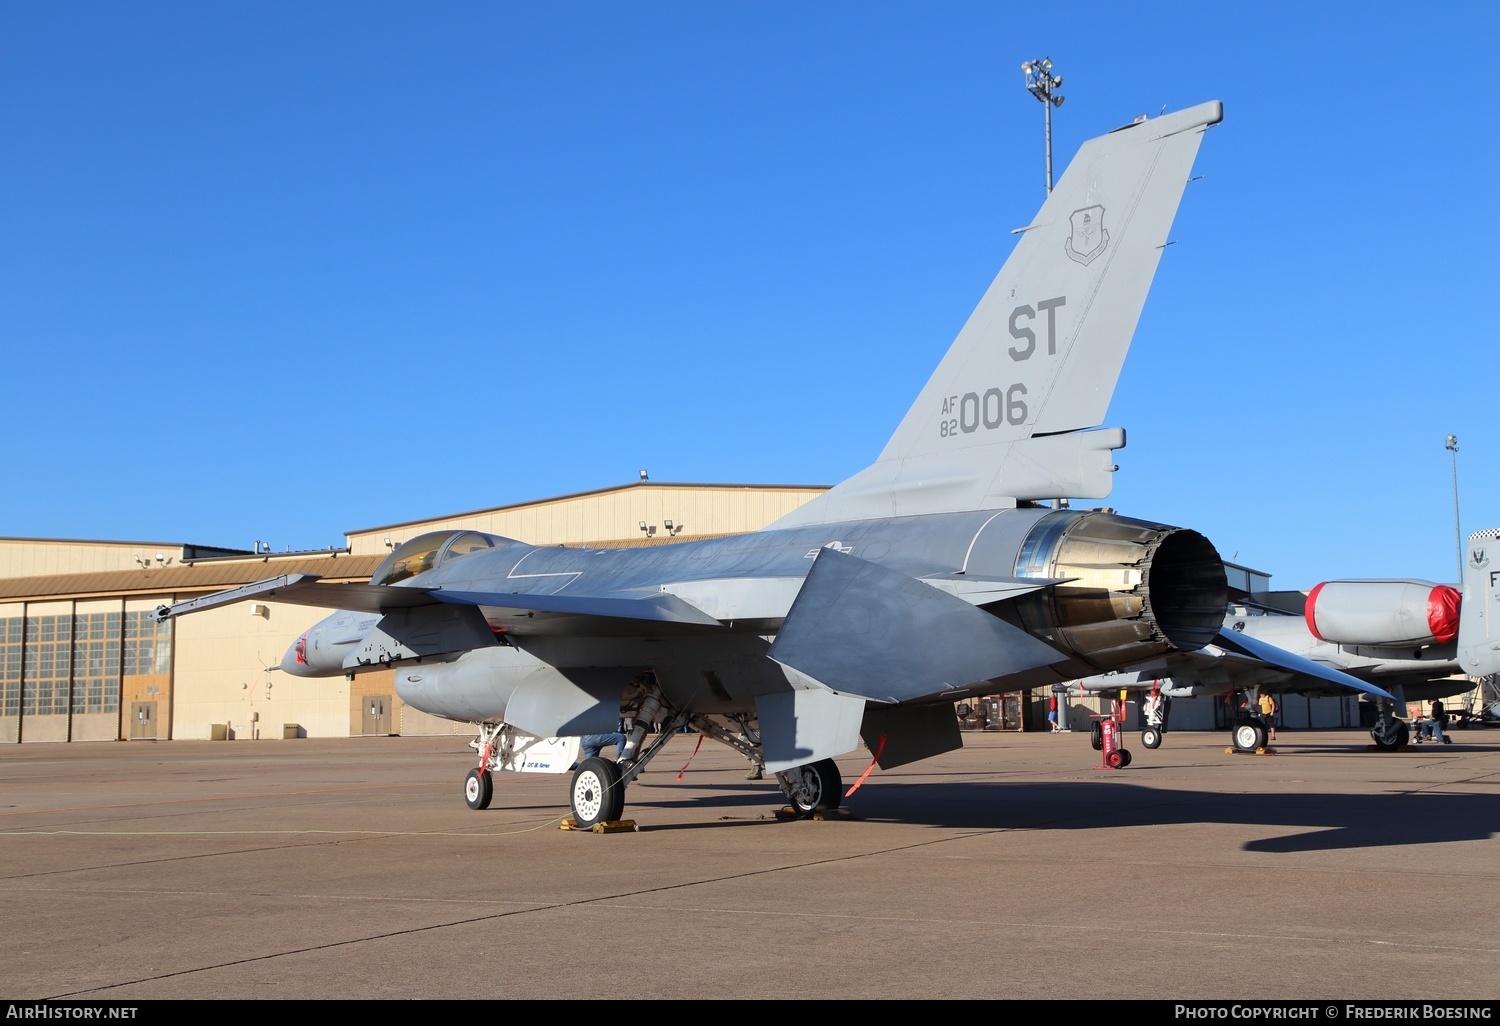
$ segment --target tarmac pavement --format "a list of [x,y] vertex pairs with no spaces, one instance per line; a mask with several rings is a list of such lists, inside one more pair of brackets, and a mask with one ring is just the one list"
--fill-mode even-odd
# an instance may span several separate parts
[[[966,733],[964,749],[884,773],[878,769],[844,802],[846,815],[785,821],[776,780],[748,781],[743,759],[696,734],[676,736],[627,793],[625,814],[636,830],[599,834],[566,830],[568,776],[496,774],[493,805],[480,813],[464,805],[461,781],[476,757],[464,737],[0,745],[0,1000],[139,1001],[194,999],[1081,999],[1499,999],[1500,731],[1457,730],[1454,744],[1373,753],[1365,731],[1282,731],[1273,755],[1230,755],[1227,733],[1173,732],[1152,752],[1130,733],[1131,765],[1105,770],[1086,733]],[[868,768],[867,752],[838,759],[847,788]]]

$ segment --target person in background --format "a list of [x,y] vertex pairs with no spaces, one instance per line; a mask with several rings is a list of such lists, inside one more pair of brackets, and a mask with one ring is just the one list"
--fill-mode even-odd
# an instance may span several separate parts
[[1049,698],[1047,718],[1050,725],[1051,732],[1055,733],[1060,732],[1058,717],[1058,697],[1054,692]]
[[1449,716],[1441,700],[1432,701],[1430,718],[1422,724],[1420,737],[1424,737],[1438,743],[1447,741],[1445,734]]
[[1273,696],[1267,692],[1261,692],[1258,702],[1260,714],[1266,725],[1268,740],[1272,741],[1276,739],[1274,720],[1276,709],[1276,703]]

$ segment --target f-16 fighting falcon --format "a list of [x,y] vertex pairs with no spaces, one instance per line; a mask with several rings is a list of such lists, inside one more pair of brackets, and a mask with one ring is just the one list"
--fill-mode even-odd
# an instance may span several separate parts
[[[835,758],[866,746],[874,764],[886,770],[962,746],[954,701],[1051,684],[1201,648],[1219,637],[1228,600],[1224,566],[1211,542],[1192,531],[1066,504],[1059,497],[1107,497],[1124,430],[1100,427],[1203,136],[1223,115],[1219,101],[1154,118],[1142,118],[1083,144],[875,462],[758,533],[630,549],[543,547],[474,532],[440,532],[411,539],[394,550],[365,584],[323,584],[313,575],[284,576],[158,609],[160,619],[252,598],[339,609],[304,633],[282,660],[282,670],[301,676],[341,676],[395,664],[397,693],[416,709],[476,725],[478,761],[465,781],[466,800],[476,810],[490,804],[495,770],[569,773],[572,818],[583,829],[621,819],[628,786],[683,726],[733,748],[777,780],[796,814],[837,809],[846,797]],[[589,757],[572,770],[577,736],[615,730],[622,720],[632,726],[619,761]],[[1313,666],[1345,686],[1384,695],[1378,688]]]

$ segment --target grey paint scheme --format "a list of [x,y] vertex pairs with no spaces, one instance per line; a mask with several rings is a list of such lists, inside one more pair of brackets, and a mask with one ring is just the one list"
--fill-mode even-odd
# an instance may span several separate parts
[[[889,768],[961,745],[952,699],[1026,688],[1193,651],[1215,640],[1228,597],[1222,562],[1207,540],[1193,532],[1094,510],[1047,508],[1036,499],[1107,495],[1123,430],[1100,426],[1204,131],[1223,116],[1214,102],[1130,125],[1084,144],[874,465],[757,534],[635,549],[542,548],[473,533],[407,541],[365,585],[325,585],[310,577],[284,577],[157,611],[164,618],[253,596],[346,610],[309,630],[283,658],[282,669],[303,676],[336,675],[397,663],[396,689],[414,708],[478,724],[485,759],[499,729],[551,736],[612,730],[621,715],[696,727],[780,775],[785,788],[863,741],[880,767]],[[352,611],[380,614],[379,626],[353,641],[327,627]],[[625,783],[658,748],[636,748],[638,733],[627,746]],[[389,571],[423,546],[421,571],[403,579]]]

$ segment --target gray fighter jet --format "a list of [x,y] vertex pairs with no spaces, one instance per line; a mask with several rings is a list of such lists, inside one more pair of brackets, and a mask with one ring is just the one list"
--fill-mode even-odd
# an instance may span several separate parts
[[[287,576],[158,609],[160,619],[251,598],[339,609],[300,637],[281,664],[292,675],[338,676],[396,664],[396,692],[415,709],[477,725],[478,762],[466,780],[465,797],[474,809],[490,803],[495,769],[567,773],[576,748],[558,741],[633,724],[619,761],[589,757],[573,771],[569,793],[575,825],[587,827],[621,818],[626,787],[683,726],[730,746],[777,779],[796,814],[836,809],[845,797],[836,758],[864,746],[886,770],[962,746],[954,700],[1036,687],[1202,648],[1219,637],[1228,599],[1224,566],[1212,543],[1193,531],[1067,505],[1061,497],[1107,497],[1124,430],[1100,427],[1203,135],[1222,119],[1222,104],[1211,102],[1154,119],[1143,118],[1083,144],[875,463],[758,533],[635,549],[544,548],[474,532],[442,532],[414,538],[394,550],[366,584],[332,585],[307,575]],[[1380,690],[1315,666],[1312,671],[1374,694]]]
[[[1059,690],[1108,696],[1137,695],[1142,707],[1141,740],[1148,750],[1159,747],[1168,728],[1173,698],[1230,695],[1238,712],[1231,722],[1232,747],[1239,752],[1253,752],[1265,746],[1266,726],[1255,712],[1260,692],[1322,696],[1348,693],[1345,688],[1288,666],[1268,663],[1235,643],[1248,637],[1381,687],[1393,697],[1389,702],[1376,696],[1377,714],[1371,735],[1376,751],[1396,751],[1410,741],[1410,726],[1403,716],[1407,702],[1447,698],[1474,689],[1471,679],[1500,672],[1500,581],[1491,556],[1499,530],[1491,529],[1470,535],[1462,588],[1415,579],[1368,579],[1327,581],[1310,590],[1299,615],[1270,609],[1230,608],[1220,639],[1193,652],[1174,653],[1130,670],[1096,674],[1055,687]],[[1096,722],[1092,742],[1101,746]]]

